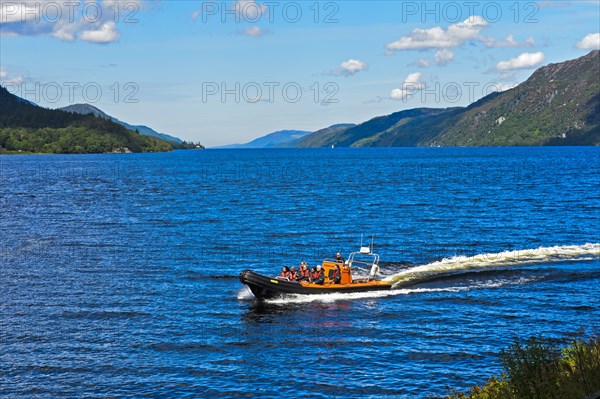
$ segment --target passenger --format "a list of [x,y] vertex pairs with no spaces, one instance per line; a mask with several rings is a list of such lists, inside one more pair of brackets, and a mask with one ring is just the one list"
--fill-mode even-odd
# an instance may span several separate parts
[[317,278],[313,280],[313,283],[316,284],[322,285],[324,284],[325,276],[324,271],[321,266],[318,266],[317,269],[318,271]]
[[307,266],[306,262],[302,262],[300,268],[298,275],[298,281],[309,281],[310,277],[310,272]]
[[341,280],[341,270],[339,265],[336,265],[336,266],[333,272],[332,281],[333,284],[339,284]]
[[344,259],[341,254],[341,253],[338,252],[336,255],[336,262],[344,263]]
[[290,274],[289,279],[295,281],[298,279],[298,272],[295,267],[296,266],[292,266],[290,272]]
[[319,275],[319,273],[317,268],[316,266],[312,268],[310,275],[310,282],[313,282],[317,280]]
[[287,266],[283,266],[281,273],[278,277],[280,278],[289,280],[290,278],[290,271],[288,267]]

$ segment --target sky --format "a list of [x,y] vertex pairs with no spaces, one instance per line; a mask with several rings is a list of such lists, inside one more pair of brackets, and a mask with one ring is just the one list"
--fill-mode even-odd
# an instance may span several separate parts
[[504,91],[524,81],[540,66],[580,57],[600,47],[600,0],[586,1],[270,1],[60,0],[0,1],[0,83],[13,93],[50,109],[77,103],[90,103],[118,119],[209,146],[246,142],[272,132],[286,129],[314,131],[338,123],[359,123],[374,117],[410,108],[465,106],[493,91]]

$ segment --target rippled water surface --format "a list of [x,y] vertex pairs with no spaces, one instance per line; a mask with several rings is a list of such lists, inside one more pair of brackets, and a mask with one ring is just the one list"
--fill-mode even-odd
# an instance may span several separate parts
[[[0,157],[0,398],[98,397],[216,398],[223,397],[323,397],[421,398],[448,392],[446,387],[465,388],[500,370],[496,354],[516,338],[537,335],[560,338],[581,328],[600,331],[600,149],[594,148],[219,150],[123,155]],[[315,263],[335,253],[357,250],[361,235],[375,236],[375,250],[382,257],[385,276],[399,285],[390,293],[289,298],[258,305],[236,277],[246,268],[275,275],[283,264]]]

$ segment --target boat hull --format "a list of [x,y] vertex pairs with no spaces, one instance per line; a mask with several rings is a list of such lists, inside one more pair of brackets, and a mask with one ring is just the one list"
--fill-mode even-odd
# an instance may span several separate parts
[[391,290],[392,284],[379,281],[373,281],[361,283],[341,284],[327,284],[321,285],[276,279],[253,272],[249,270],[245,270],[240,275],[240,280],[243,284],[247,285],[255,297],[260,300],[277,298],[289,295],[308,295],[338,293],[355,293],[375,291]]

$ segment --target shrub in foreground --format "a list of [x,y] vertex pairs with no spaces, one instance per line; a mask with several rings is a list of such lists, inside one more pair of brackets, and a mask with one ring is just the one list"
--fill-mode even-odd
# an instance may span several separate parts
[[500,377],[492,377],[483,385],[473,387],[466,393],[453,390],[447,399],[583,399],[595,392],[600,391],[600,337],[595,336],[588,339],[580,338],[562,346],[551,340],[539,338],[531,338],[523,343],[517,341],[500,353],[500,361],[503,371]]

